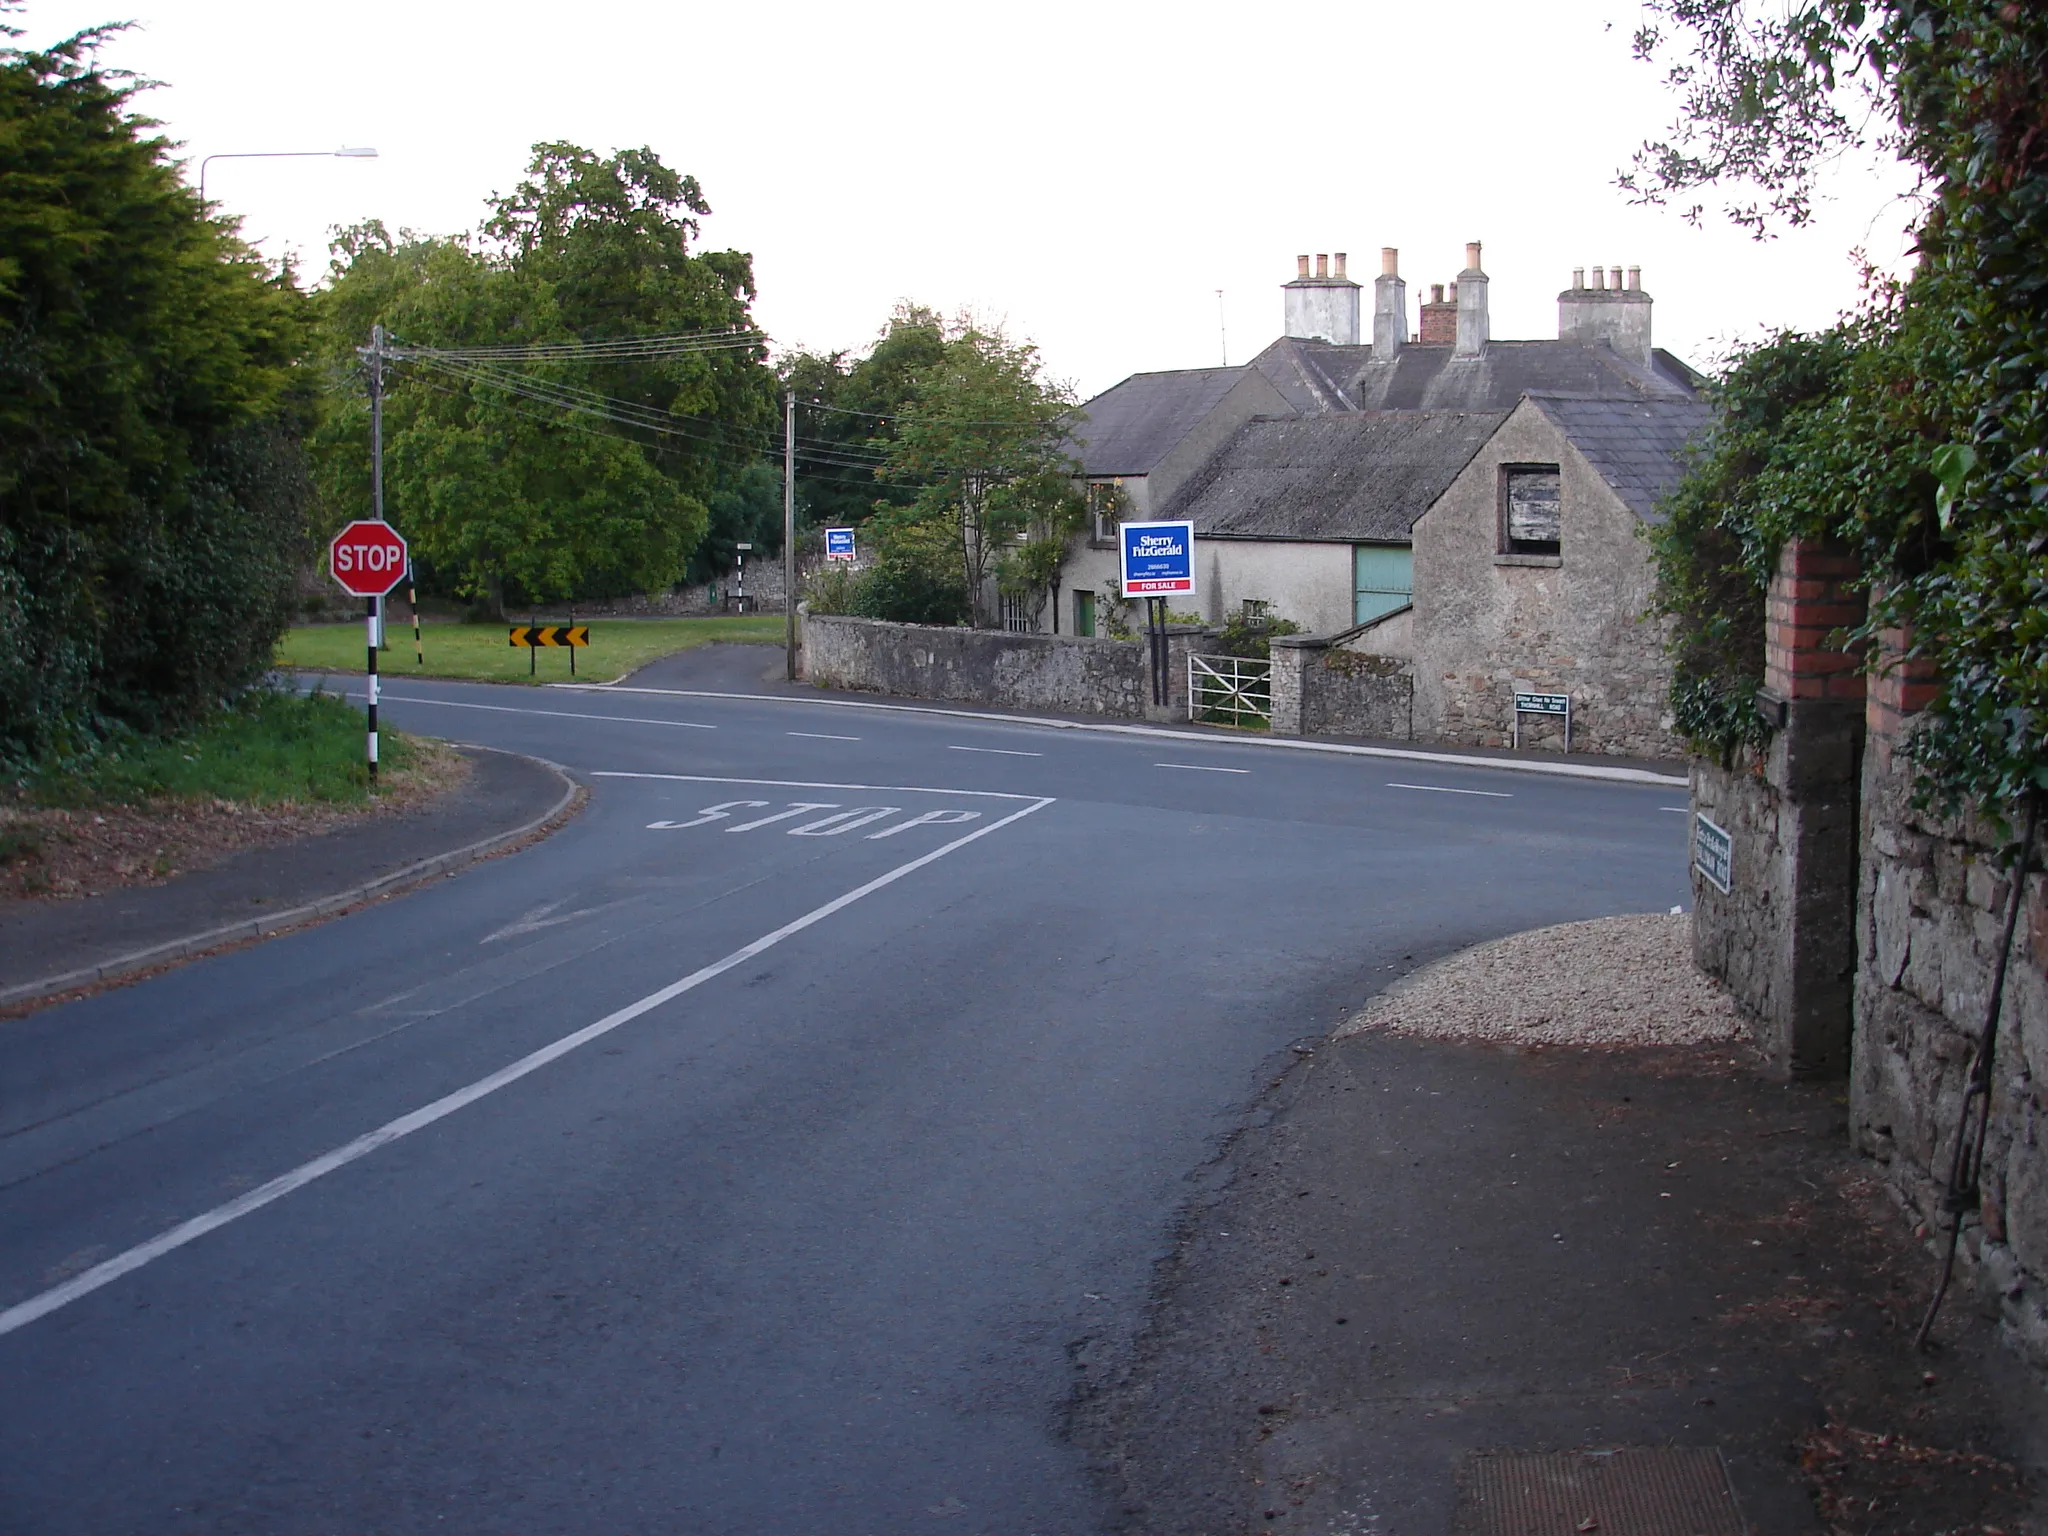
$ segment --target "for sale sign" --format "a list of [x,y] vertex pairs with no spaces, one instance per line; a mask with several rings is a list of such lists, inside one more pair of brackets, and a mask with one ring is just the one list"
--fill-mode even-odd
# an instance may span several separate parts
[[854,561],[856,557],[855,530],[850,527],[825,528],[825,556],[827,560]]
[[408,569],[408,551],[406,543],[388,524],[373,520],[357,520],[347,525],[330,543],[330,571],[337,583],[353,595],[367,598],[382,597],[399,584]]
[[1193,594],[1195,590],[1192,522],[1119,523],[1123,591],[1127,597]]

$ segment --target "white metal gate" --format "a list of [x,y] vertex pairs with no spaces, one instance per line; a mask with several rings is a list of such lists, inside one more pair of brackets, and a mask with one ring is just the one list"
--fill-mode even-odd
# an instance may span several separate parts
[[1189,654],[1188,703],[1190,721],[1266,730],[1271,720],[1271,661],[1264,659]]

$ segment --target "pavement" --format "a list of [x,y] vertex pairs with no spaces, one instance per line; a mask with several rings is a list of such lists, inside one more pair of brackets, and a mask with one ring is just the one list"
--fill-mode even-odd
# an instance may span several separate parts
[[420,806],[353,821],[322,834],[279,845],[247,850],[207,869],[187,873],[160,885],[125,887],[74,900],[0,904],[0,1009],[162,966],[217,947],[273,934],[441,874],[536,834],[570,809],[576,786],[548,763],[498,752],[472,750],[470,773],[457,789]]
[[[1512,931],[1687,902],[1683,797],[1666,784],[1533,776],[1507,767],[1278,751],[1242,739],[1083,732],[967,712],[861,710],[766,683],[762,656],[714,652],[665,662],[651,693],[388,682],[383,707],[394,725],[561,763],[591,790],[587,809],[544,841],[343,915],[0,1025],[9,1068],[0,1114],[0,1528],[10,1532],[335,1532],[1037,1533],[1458,1530],[1454,1490],[1469,1451],[1672,1441],[1723,1448],[1758,1532],[1822,1532],[1791,1431],[1887,1396],[1881,1371],[1826,1372],[1847,1322],[1786,1286],[1841,1287],[1899,1244],[1870,1210],[1831,1226],[1841,1112],[1824,1091],[1772,1088],[1726,1056],[1532,1055],[1327,1033],[1384,985],[1433,959]],[[2012,1446],[1989,1352],[1958,1305],[1941,1376],[1974,1374],[1963,1415],[1910,1420],[1928,1442]]]

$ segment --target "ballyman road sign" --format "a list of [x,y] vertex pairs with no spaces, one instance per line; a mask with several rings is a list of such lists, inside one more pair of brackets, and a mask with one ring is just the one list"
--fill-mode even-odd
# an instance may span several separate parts
[[1192,522],[1120,523],[1121,573],[1125,596],[1154,597],[1191,594],[1195,591]]
[[374,520],[356,520],[344,527],[330,543],[330,571],[337,583],[356,597],[375,598],[384,596],[400,583],[408,569],[407,543],[388,524]]

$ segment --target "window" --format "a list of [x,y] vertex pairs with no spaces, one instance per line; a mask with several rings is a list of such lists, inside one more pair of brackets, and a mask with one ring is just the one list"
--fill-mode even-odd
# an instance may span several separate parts
[[1076,589],[1072,592],[1073,614],[1073,634],[1080,637],[1094,637],[1096,633],[1096,594],[1093,590]]
[[1087,482],[1086,493],[1089,522],[1089,538],[1092,545],[1115,548],[1118,536],[1117,524],[1128,516],[1129,499],[1120,480],[1098,480]]
[[1555,465],[1513,465],[1502,467],[1501,552],[1508,554],[1557,557],[1561,552],[1561,501],[1559,468]]
[[1005,631],[1015,633],[1032,633],[1036,631],[1036,616],[1031,604],[1025,599],[1006,594],[1001,597],[1001,619]]
[[1410,603],[1413,595],[1412,548],[1406,545],[1354,545],[1354,623],[1365,623]]

